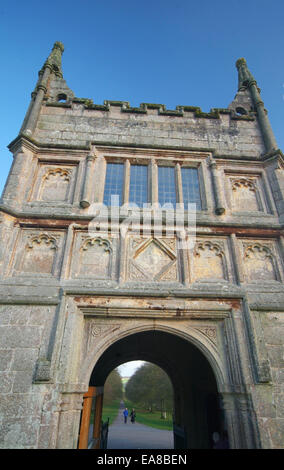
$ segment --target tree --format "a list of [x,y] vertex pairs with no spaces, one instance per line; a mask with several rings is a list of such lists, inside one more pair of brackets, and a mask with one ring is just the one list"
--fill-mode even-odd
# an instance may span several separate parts
[[117,400],[121,400],[123,395],[122,379],[117,369],[114,369],[108,376],[104,386],[104,404],[108,405],[112,403],[113,401]]
[[167,374],[159,367],[153,364],[147,363],[141,366],[129,380],[126,386],[125,393],[127,399],[128,399],[137,405],[147,409],[150,411],[157,410],[164,411],[168,410],[168,411],[172,410],[173,404],[173,390],[171,382]]

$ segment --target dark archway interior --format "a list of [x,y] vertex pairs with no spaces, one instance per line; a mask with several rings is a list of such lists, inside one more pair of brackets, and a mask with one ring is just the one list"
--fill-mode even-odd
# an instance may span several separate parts
[[108,375],[113,369],[126,362],[136,360],[142,360],[154,363],[166,371],[172,382],[175,399],[175,424],[176,428],[175,443],[175,448],[210,448],[212,444],[212,435],[214,431],[220,431],[222,427],[216,380],[210,364],[204,355],[195,345],[180,337],[170,333],[155,330],[151,330],[130,335],[112,344],[102,355],[96,364],[91,375],[90,386],[103,386]]

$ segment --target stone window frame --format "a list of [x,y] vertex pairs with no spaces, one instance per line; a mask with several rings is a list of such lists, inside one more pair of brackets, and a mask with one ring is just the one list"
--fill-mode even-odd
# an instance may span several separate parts
[[146,165],[148,169],[148,182],[148,204],[158,204],[158,166],[169,166],[175,168],[175,174],[177,203],[183,203],[182,190],[182,185],[181,168],[193,168],[197,169],[197,173],[200,193],[200,204],[201,208],[195,212],[200,213],[204,213],[204,211],[208,210],[208,197],[204,180],[204,173],[205,169],[203,160],[209,156],[207,154],[203,159],[181,158],[177,157],[171,160],[167,159],[167,155],[154,157],[144,155],[137,157],[127,155],[123,156],[123,155],[113,157],[110,155],[105,154],[103,158],[104,164],[104,168],[101,175],[101,190],[98,196],[98,202],[103,203],[106,169],[108,163],[124,163],[123,200],[120,207],[124,205],[127,207],[129,200],[130,174],[130,169],[131,165]]

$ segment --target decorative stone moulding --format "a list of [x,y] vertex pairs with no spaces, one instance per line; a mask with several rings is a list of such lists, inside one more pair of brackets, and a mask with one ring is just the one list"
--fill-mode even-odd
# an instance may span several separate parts
[[43,177],[44,180],[46,180],[50,178],[50,176],[58,176],[62,177],[65,181],[69,181],[71,172],[69,169],[61,168],[51,168],[53,169],[48,169],[46,173]]
[[233,192],[242,187],[246,187],[247,188],[251,191],[255,192],[257,189],[255,183],[256,182],[252,179],[246,178],[236,178],[238,179],[232,178],[234,179],[231,179],[232,188]]
[[52,249],[56,249],[57,247],[56,240],[57,239],[44,233],[37,236],[33,236],[29,241],[27,244],[27,248],[29,249],[33,249],[35,244],[39,245],[44,244]]

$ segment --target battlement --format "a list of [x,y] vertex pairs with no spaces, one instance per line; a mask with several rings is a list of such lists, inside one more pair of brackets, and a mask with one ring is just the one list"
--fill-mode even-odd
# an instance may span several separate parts
[[186,117],[188,113],[193,114],[195,118],[220,119],[220,114],[226,114],[230,115],[231,119],[250,121],[255,120],[255,113],[252,109],[247,113],[243,108],[242,115],[237,109],[219,108],[213,108],[208,112],[203,112],[200,107],[184,105],[177,105],[175,109],[167,109],[166,105],[153,103],[141,103],[139,107],[132,107],[128,101],[104,100],[104,104],[95,104],[92,99],[74,97],[74,98],[65,102],[57,101],[47,101],[46,106],[66,108],[72,108],[72,104],[81,104],[85,109],[109,112],[112,107],[120,107],[122,113],[147,114],[149,110],[151,111],[155,110],[157,115],[168,116]]

